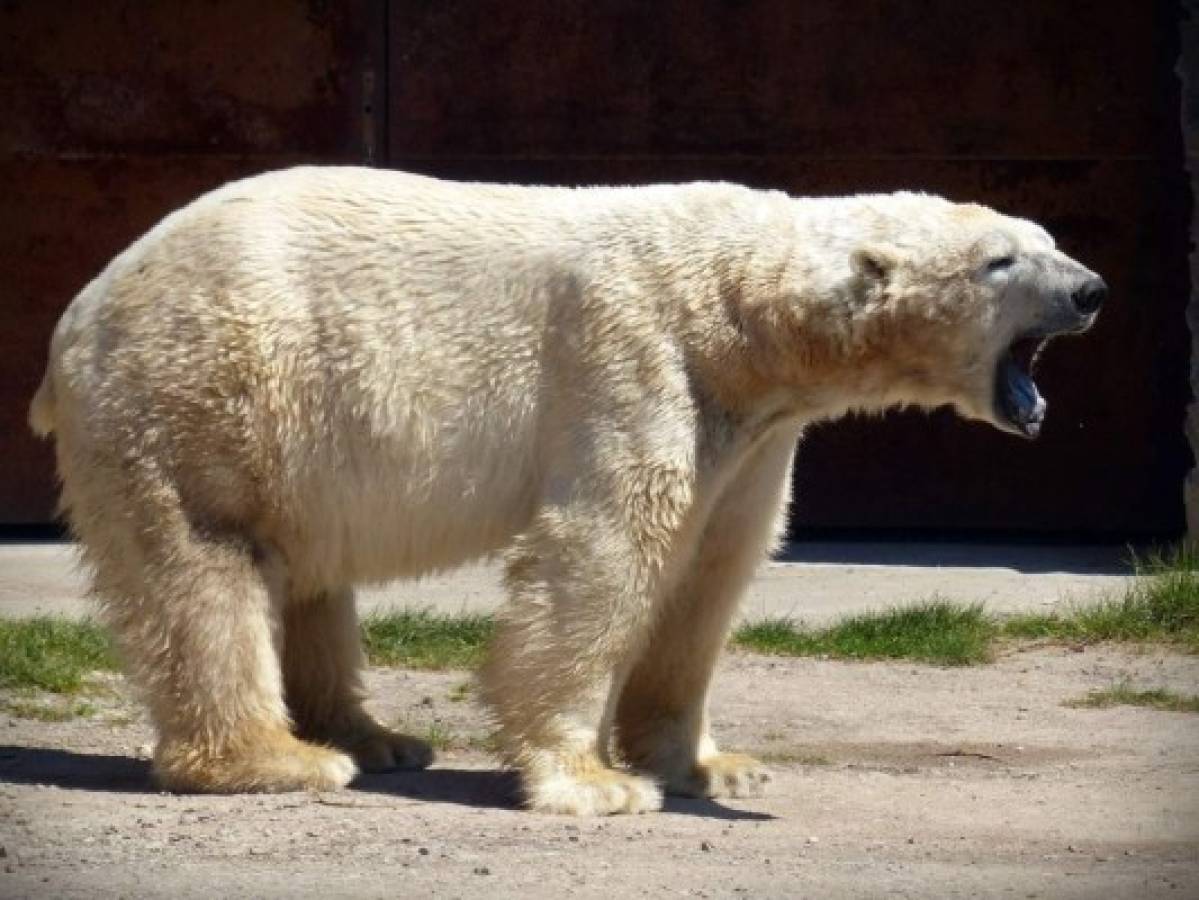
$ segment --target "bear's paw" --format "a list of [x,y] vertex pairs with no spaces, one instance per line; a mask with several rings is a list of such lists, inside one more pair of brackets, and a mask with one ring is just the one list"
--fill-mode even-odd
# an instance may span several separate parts
[[528,809],[539,812],[579,816],[595,816],[649,812],[659,810],[662,804],[662,792],[652,779],[604,768],[575,774],[559,772],[543,778],[531,779],[526,777],[525,788]]
[[681,796],[711,798],[719,797],[740,798],[762,797],[771,778],[768,770],[757,760],[747,755],[735,753],[717,753],[699,760],[687,774],[667,781],[667,792]]

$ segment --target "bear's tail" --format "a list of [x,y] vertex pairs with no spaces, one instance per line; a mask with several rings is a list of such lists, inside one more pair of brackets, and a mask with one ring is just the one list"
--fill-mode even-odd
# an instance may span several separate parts
[[31,403],[28,420],[32,431],[39,437],[49,437],[54,431],[56,424],[56,410],[55,393],[51,373],[48,369]]

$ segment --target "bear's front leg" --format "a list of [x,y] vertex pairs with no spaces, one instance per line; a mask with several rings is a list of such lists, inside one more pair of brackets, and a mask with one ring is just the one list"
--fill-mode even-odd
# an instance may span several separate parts
[[649,641],[624,683],[616,713],[617,741],[625,758],[638,769],[659,778],[667,793],[695,797],[745,797],[762,795],[771,776],[757,760],[744,754],[720,752],[709,732],[707,699],[712,673],[747,583],[785,526],[785,509],[789,491],[789,476],[796,438],[793,431],[779,430],[749,456],[721,494],[704,529],[693,561],[664,602]]
[[651,778],[610,767],[599,737],[611,681],[619,682],[643,644],[663,575],[690,503],[690,483],[686,474],[667,467],[625,466],[619,479],[589,497],[574,496],[568,504],[545,504],[510,559],[507,578],[512,601],[499,617],[497,633],[481,675],[482,695],[494,712],[501,752],[520,772],[527,805],[537,811],[581,815],[645,812],[661,808],[661,792]]

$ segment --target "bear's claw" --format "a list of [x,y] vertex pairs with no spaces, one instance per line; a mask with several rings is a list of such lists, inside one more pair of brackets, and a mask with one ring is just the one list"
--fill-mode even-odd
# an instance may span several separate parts
[[400,769],[425,769],[432,763],[434,755],[431,745],[426,741],[381,727],[369,735],[342,745],[344,750],[350,753],[361,770],[372,773]]
[[668,793],[682,796],[709,798],[721,797],[738,798],[760,797],[764,795],[771,776],[768,770],[757,760],[747,755],[735,753],[718,753],[700,760],[686,775],[667,781],[666,788]]

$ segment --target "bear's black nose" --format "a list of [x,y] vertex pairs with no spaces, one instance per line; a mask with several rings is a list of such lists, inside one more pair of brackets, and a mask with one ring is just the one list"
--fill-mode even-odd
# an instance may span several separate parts
[[1078,312],[1088,315],[1096,313],[1106,300],[1108,292],[1107,285],[1101,277],[1094,277],[1086,282],[1071,295],[1071,299]]

